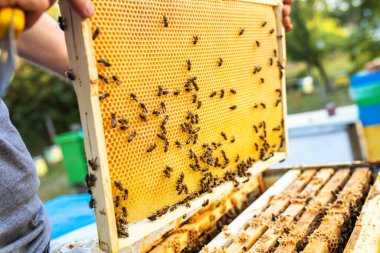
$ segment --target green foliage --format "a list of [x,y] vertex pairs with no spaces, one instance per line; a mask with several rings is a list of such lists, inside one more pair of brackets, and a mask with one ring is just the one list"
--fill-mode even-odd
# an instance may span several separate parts
[[44,118],[50,116],[58,133],[67,131],[70,124],[79,122],[79,114],[75,94],[73,88],[66,82],[52,74],[40,68],[27,63],[22,63],[11,83],[9,90],[4,99],[10,111],[10,115],[13,123],[19,131],[31,153],[34,154],[41,154],[43,148],[47,145],[52,144],[47,131]]
[[328,91],[332,91],[332,84],[323,64],[323,60],[330,54],[339,48],[344,43],[348,33],[344,27],[342,27],[338,19],[330,16],[324,1],[318,0],[303,1],[299,0],[294,2],[292,20],[294,25],[294,29],[287,37],[287,46],[289,57],[292,60],[303,61],[307,63],[310,72],[313,67],[317,69]]

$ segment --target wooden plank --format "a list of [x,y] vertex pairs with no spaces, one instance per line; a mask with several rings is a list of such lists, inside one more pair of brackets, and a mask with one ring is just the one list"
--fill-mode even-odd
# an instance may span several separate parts
[[[316,171],[309,170],[302,173],[293,183],[288,186],[282,194],[271,199],[269,205],[259,216],[252,219],[248,228],[238,235],[235,235],[235,240],[232,244],[227,247],[226,252],[230,253],[241,251],[244,249],[242,248],[249,249],[253,245],[268,228],[268,224],[273,218],[278,216],[280,213],[286,209],[290,203],[291,195],[296,194],[302,191],[303,189],[312,178],[315,175]],[[242,243],[238,239],[241,235],[241,234],[245,234],[245,237],[247,237],[246,241]]]
[[306,187],[302,191],[299,196],[295,196],[292,202],[280,216],[273,222],[269,225],[270,229],[267,230],[252,247],[249,252],[271,252],[277,244],[277,241],[284,232],[286,230],[288,230],[296,218],[297,219],[302,213],[307,203],[308,198],[315,196],[318,192],[334,173],[334,170],[330,169],[322,169],[317,173]]
[[280,193],[282,191],[297,178],[300,173],[301,172],[297,170],[287,172],[273,185],[241,214],[228,226],[228,230],[220,234],[213,239],[201,252],[205,253],[210,251],[227,247],[232,241],[230,236],[226,236],[226,232],[230,235],[236,234],[244,228],[249,227],[249,220],[251,220],[253,215],[261,213],[264,208],[268,205],[268,203],[273,196]]
[[200,236],[203,233],[209,230],[216,225],[217,222],[221,217],[234,208],[241,208],[240,205],[247,200],[247,196],[250,192],[259,191],[259,181],[257,177],[255,177],[248,183],[241,185],[240,189],[235,189],[219,203],[211,203],[212,206],[204,211],[198,213],[191,217],[190,222],[180,227],[162,242],[149,252],[163,252],[167,253],[172,252],[176,252],[176,250],[183,250],[188,244],[190,240],[194,240]]
[[344,253],[374,252],[379,252],[380,242],[380,231],[379,227],[380,215],[380,174],[378,174],[376,179],[369,193],[360,215],[355,225],[355,227],[351,235],[344,251]]
[[350,169],[342,169],[337,171],[318,193],[315,199],[312,200],[307,206],[305,211],[292,229],[290,229],[290,233],[285,237],[280,240],[280,245],[276,248],[275,253],[288,252],[293,252],[297,250],[297,244],[303,241],[306,237],[312,230],[314,225],[325,208],[327,204],[331,202],[334,198],[334,195],[331,193],[338,191],[348,179],[350,173]]
[[107,162],[103,128],[101,124],[95,124],[101,121],[101,115],[99,107],[99,103],[97,85],[97,72],[91,40],[91,33],[88,23],[85,21],[72,9],[67,1],[60,1],[60,9],[67,26],[65,33],[65,37],[69,55],[69,63],[76,78],[73,83],[79,103],[80,113],[84,134],[85,150],[87,159],[92,159],[96,161],[101,169],[93,170],[89,169],[90,173],[94,174],[97,179],[95,184],[101,184],[103,187],[96,187],[91,190],[96,203],[95,211],[98,231],[99,243],[100,248],[109,252],[115,252],[119,250],[114,212],[114,208],[111,190],[110,176],[107,167]]
[[328,252],[335,252],[339,247],[341,242],[340,240],[342,228],[346,224],[346,220],[350,219],[351,210],[355,209],[357,204],[368,190],[370,177],[370,171],[366,168],[358,168],[353,174],[337,197],[337,199],[331,207],[329,207],[327,212],[320,225],[312,234],[309,238],[309,242],[306,246],[303,252],[310,253],[314,251],[320,246],[321,242],[328,242]]

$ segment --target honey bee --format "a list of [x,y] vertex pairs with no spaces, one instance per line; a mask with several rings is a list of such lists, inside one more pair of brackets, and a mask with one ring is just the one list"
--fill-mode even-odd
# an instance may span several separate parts
[[256,102],[255,105],[254,104],[253,108],[256,109],[258,108],[258,104]]
[[147,150],[148,153],[152,152],[157,146],[156,144],[152,144]]
[[194,130],[192,130],[191,134],[195,134],[199,132],[200,131],[200,127],[195,128]]
[[131,99],[137,102],[139,102],[138,98],[137,97],[134,93],[131,93],[130,95]]
[[240,28],[239,35],[240,36],[244,34],[245,30],[245,28]]
[[158,87],[158,91],[157,96],[161,96],[163,91],[163,88],[160,84]]
[[230,89],[230,93],[235,94],[237,93],[236,90],[232,89]]
[[164,134],[166,135],[167,134],[167,130],[164,125],[161,125],[160,127]]
[[101,101],[105,99],[111,95],[108,93],[103,93],[99,95],[99,101]]
[[96,170],[100,167],[99,166],[97,163],[97,157],[94,159],[92,159],[88,160],[88,163],[89,165],[92,169],[93,170],[95,171]]
[[234,105],[228,108],[231,110],[235,110],[237,107],[237,105]]
[[188,218],[187,217],[187,214],[185,214],[181,217],[184,219]]
[[126,217],[128,216],[128,211],[127,213],[126,207],[122,207],[123,216]]
[[256,46],[259,47],[260,47],[260,43],[257,39],[256,41]]
[[273,34],[275,30],[273,27],[269,32],[271,34]]
[[115,128],[117,124],[116,116],[113,112],[113,114],[111,114],[111,127],[114,128]]
[[118,128],[123,131],[130,129],[130,126],[128,125],[123,125]]
[[186,202],[185,206],[188,208],[191,208],[191,206],[189,202]]
[[147,108],[146,108],[145,104],[141,103],[139,103],[140,108],[141,108],[146,115],[148,112]]
[[167,141],[167,140],[166,136],[162,133],[160,133],[156,135],[161,139],[165,141]]
[[170,174],[173,170],[171,167],[167,166],[166,167],[163,172],[164,172],[165,177],[169,178],[172,176]]
[[261,83],[265,83],[265,79],[264,78],[260,78]]
[[121,85],[122,82],[120,81],[116,75],[113,75],[112,78],[114,82],[118,85]]
[[277,57],[277,50],[275,49],[272,51],[274,52],[274,56]]
[[172,206],[171,206],[169,210],[171,212],[172,212],[177,209],[178,206],[176,204]]
[[181,143],[177,140],[176,142],[175,140],[175,144],[177,145],[177,147],[182,149],[183,148]]
[[120,196],[116,196],[115,202],[115,206],[118,207],[120,206]]
[[171,92],[168,90],[164,90],[162,93],[162,95],[167,95]]
[[193,140],[193,144],[195,145],[197,143],[198,139],[198,134],[195,134]]
[[105,67],[109,67],[112,65],[104,59],[100,59],[98,60],[97,61],[97,62]]
[[163,112],[165,115],[166,111],[166,107],[165,102],[161,102],[160,104]]
[[93,209],[94,208],[96,207],[96,202],[94,198],[91,198],[90,202],[89,203],[89,208]]
[[223,98],[225,94],[225,92],[223,88],[220,92],[221,92],[220,97],[221,98]]
[[193,98],[192,103],[196,103],[197,99],[197,95],[195,94],[192,95]]
[[221,132],[221,136],[225,139],[223,140],[227,140],[227,137],[225,133],[223,132]]
[[194,89],[197,91],[199,91],[199,88],[196,81],[197,79],[197,77],[195,76],[189,79],[189,80],[193,85]]
[[193,37],[193,44],[196,45],[198,43],[199,37],[200,36],[196,35],[194,36]]
[[72,81],[73,81],[77,78],[76,77],[72,70],[70,69],[66,71],[65,74],[66,78]]
[[157,215],[155,214],[152,215],[148,217],[147,218],[151,221],[153,221],[157,219]]
[[98,74],[98,78],[106,85],[108,85],[109,82],[107,77],[102,76],[104,75]]
[[218,64],[219,68],[221,65],[222,67],[223,61],[222,57],[219,57]]
[[273,64],[273,59],[271,58],[269,58],[269,63],[271,67]]
[[267,21],[263,21],[261,25],[263,27],[265,27],[267,25]]
[[284,67],[279,60],[278,62],[277,60],[277,65],[282,71],[284,68]]
[[282,95],[282,93],[281,89],[274,89],[276,90],[274,91],[279,93],[279,97],[283,96]]
[[202,105],[202,103],[199,99],[197,105],[197,109],[200,109]]
[[164,27],[168,27],[168,20],[166,16],[164,14],[163,19],[163,21]]
[[281,99],[277,99],[275,105],[275,107],[279,107],[278,106],[281,102],[282,100]]
[[161,114],[158,110],[154,109],[152,113],[153,115],[158,116]]
[[260,102],[262,103],[259,104],[261,105],[263,109],[266,109],[266,107],[265,103]]
[[118,123],[125,125],[128,124],[129,121],[128,120],[124,118],[120,118],[119,120],[118,118]]
[[169,119],[169,117],[170,116],[166,115],[162,123],[161,124],[162,126],[166,125]]
[[203,202],[202,207],[206,207],[209,203],[209,199],[207,199]]
[[198,124],[199,124],[199,117],[197,113],[195,116],[195,123]]
[[165,153],[168,152],[169,148],[169,142],[167,141],[165,142],[164,151]]
[[190,71],[191,69],[191,60],[189,59],[186,60],[187,66],[187,70]]
[[181,93],[181,89],[180,91],[179,89],[175,91],[172,93],[176,96],[177,96]]
[[146,116],[147,115],[141,114],[139,114],[140,119],[145,122],[149,121],[148,120]]
[[133,141],[136,136],[136,132],[133,132],[133,134],[132,132],[128,138],[128,141],[129,143]]
[[66,20],[61,16],[59,17],[58,18],[58,22],[59,26],[62,31],[65,31],[67,28]]
[[125,200],[128,198],[129,192],[127,189],[124,189],[124,193],[123,198]]
[[259,147],[257,143],[254,144],[255,146],[256,151],[260,150],[259,149]]
[[92,36],[92,39],[93,41],[97,39],[96,38],[99,36],[100,32],[100,29],[97,27],[96,27],[94,32]]
[[234,136],[232,137],[230,142],[233,143],[235,142],[235,137]]
[[191,143],[193,140],[193,136],[190,136],[186,142],[187,145]]

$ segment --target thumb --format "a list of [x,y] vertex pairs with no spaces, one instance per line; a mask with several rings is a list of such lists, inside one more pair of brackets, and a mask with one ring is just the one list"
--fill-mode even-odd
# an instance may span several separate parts
[[82,18],[89,18],[93,16],[95,12],[94,9],[93,5],[90,2],[90,0],[67,0],[70,4],[75,10]]

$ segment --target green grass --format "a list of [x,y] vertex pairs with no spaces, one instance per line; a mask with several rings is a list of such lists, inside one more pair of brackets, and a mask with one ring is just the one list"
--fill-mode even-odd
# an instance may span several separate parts
[[67,176],[62,163],[53,166],[49,166],[49,172],[44,176],[40,178],[40,187],[38,193],[39,196],[42,201],[46,201],[61,195],[68,194],[72,194],[76,193],[75,189],[68,184]]
[[306,95],[299,91],[292,90],[287,93],[287,98],[288,114],[292,114],[296,113],[316,110],[323,109],[326,103],[331,102],[335,103],[337,106],[341,106],[353,104],[349,97],[347,88],[340,88],[335,90],[331,93],[326,95],[326,100],[320,97],[317,91],[310,95]]

